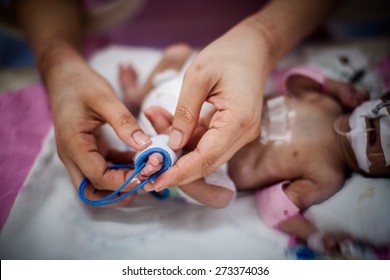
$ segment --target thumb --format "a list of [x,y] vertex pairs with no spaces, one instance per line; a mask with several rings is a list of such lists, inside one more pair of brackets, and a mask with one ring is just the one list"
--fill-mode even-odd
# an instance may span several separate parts
[[98,107],[98,111],[105,121],[110,124],[120,139],[125,143],[136,150],[140,150],[145,148],[151,144],[151,140],[142,130],[138,124],[136,119],[129,111],[121,101],[115,96],[109,100],[105,99],[104,101],[99,102]]
[[190,66],[185,75],[174,117],[171,131],[169,137],[168,146],[174,150],[180,150],[187,144],[193,133],[197,124],[201,108],[208,95],[208,88],[206,84],[202,84],[202,81],[200,73],[196,74],[194,72],[195,67]]

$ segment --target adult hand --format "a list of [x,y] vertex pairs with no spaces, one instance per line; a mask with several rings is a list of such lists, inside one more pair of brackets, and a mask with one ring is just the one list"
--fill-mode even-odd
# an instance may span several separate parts
[[234,28],[200,52],[188,69],[185,75],[180,97],[175,114],[168,144],[174,150],[182,149],[189,141],[197,125],[201,106],[206,100],[216,106],[216,111],[212,117],[207,129],[194,150],[180,158],[177,163],[158,178],[154,185],[156,190],[160,190],[166,187],[190,182],[196,179],[207,175],[231,158],[236,151],[259,135],[260,121],[263,93],[265,82],[271,66],[267,56],[268,50],[266,42],[262,38],[261,33],[251,23],[243,23]]
[[321,0],[317,1],[305,0],[294,1],[288,0],[267,1],[266,5],[255,14],[245,19],[221,37],[201,51],[187,71],[185,75],[180,97],[175,115],[169,142],[170,148],[177,149],[184,147],[191,137],[197,122],[202,103],[207,100],[216,106],[217,111],[212,118],[207,131],[201,139],[194,150],[180,159],[175,165],[160,176],[155,183],[155,189],[159,190],[165,187],[186,183],[209,174],[220,165],[226,162],[241,147],[259,135],[263,92],[268,74],[282,56],[332,11],[337,1]]
[[[65,49],[60,52],[62,57],[51,64],[50,74],[46,75],[46,83],[50,98],[54,121],[58,152],[68,171],[76,187],[85,176],[92,182],[85,191],[89,199],[98,199],[107,195],[107,190],[115,190],[134,172],[129,170],[109,170],[108,165],[110,161],[131,163],[133,157],[130,152],[120,153],[109,148],[104,142],[98,129],[106,122],[111,125],[121,140],[128,145],[137,150],[143,149],[150,144],[150,139],[142,132],[135,119],[116,95],[108,82],[90,68],[79,55],[70,49]],[[135,196],[133,195],[113,206],[125,204]],[[135,184],[130,184],[128,189],[134,188]]]

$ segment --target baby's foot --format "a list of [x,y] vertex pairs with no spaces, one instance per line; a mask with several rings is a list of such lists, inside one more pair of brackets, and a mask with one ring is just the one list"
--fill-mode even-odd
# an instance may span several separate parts
[[137,116],[140,110],[141,104],[143,98],[139,87],[137,84],[137,74],[133,66],[129,65],[119,65],[119,80],[124,96],[124,103],[133,115]]
[[144,180],[160,170],[162,166],[163,161],[163,157],[162,154],[158,153],[152,153],[148,158],[147,162],[145,166],[140,172],[138,176],[139,179]]
[[314,250],[320,253],[340,253],[340,244],[345,241],[352,240],[351,237],[346,234],[340,233],[327,233],[319,231],[316,231],[307,238],[307,242],[309,247]]

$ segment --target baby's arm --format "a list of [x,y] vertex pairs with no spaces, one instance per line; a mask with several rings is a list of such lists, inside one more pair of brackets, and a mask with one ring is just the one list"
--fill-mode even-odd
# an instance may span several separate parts
[[201,178],[194,181],[184,185],[180,186],[179,187],[182,191],[200,203],[206,206],[213,208],[224,208],[231,202],[234,197],[234,193],[233,191],[220,186],[215,185],[206,183],[205,178]]
[[323,84],[321,84],[317,81],[307,76],[302,75],[298,74],[291,74],[285,82],[287,88],[289,92],[299,97],[309,92],[316,92],[320,94],[324,94],[334,99],[342,105],[345,109],[350,110],[356,107],[369,98],[368,92],[362,91],[358,91],[352,84],[345,82],[325,78]]
[[338,243],[348,237],[342,234],[326,233],[321,232],[309,221],[302,216],[301,213],[313,205],[324,202],[339,191],[343,184],[343,178],[334,173],[333,180],[329,181],[319,178],[318,180],[304,179],[298,179],[291,182],[284,190],[288,198],[299,208],[300,212],[282,221],[278,225],[278,227],[281,231],[307,242],[309,246],[313,249],[321,252],[338,250]]
[[[199,202],[199,203],[212,208],[223,208],[227,206],[234,197],[234,192],[230,190],[223,187],[207,183],[206,183],[205,179],[201,178],[199,179],[179,187],[183,192]],[[138,177],[142,180],[146,179],[150,176],[157,172],[161,169],[162,165],[163,158],[161,154],[157,153],[152,153],[149,157],[145,167],[141,171]],[[152,188],[149,189],[150,185],[145,187],[146,190],[153,190]]]
[[362,103],[367,100],[369,100],[369,95],[367,91],[360,91],[355,88],[352,84],[346,82],[338,81],[330,79],[325,79],[326,86],[326,90],[325,94],[329,94],[333,98],[337,100],[345,109],[350,110],[355,108]]

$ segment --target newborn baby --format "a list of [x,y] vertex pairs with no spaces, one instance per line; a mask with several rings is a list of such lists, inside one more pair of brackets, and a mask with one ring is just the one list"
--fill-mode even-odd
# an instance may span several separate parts
[[[253,141],[240,150],[229,162],[229,173],[239,190],[257,190],[256,197],[259,212],[263,220],[269,225],[309,242],[309,246],[319,251],[338,250],[339,243],[348,236],[321,233],[308,221],[301,216],[302,212],[312,205],[325,201],[341,189],[348,175],[353,172],[373,177],[390,177],[390,120],[389,93],[378,100],[364,101],[369,98],[367,93],[358,92],[348,84],[323,79],[318,69],[309,67],[297,67],[286,72],[284,84],[288,90],[295,97],[285,96],[279,97],[281,103],[275,105],[275,100],[265,101],[262,132],[264,141]],[[348,110],[361,103],[351,114]],[[278,130],[283,126],[283,133]]]
[[[119,71],[119,77],[124,95],[124,101],[127,106],[134,115],[140,113],[138,118],[140,125],[145,132],[151,136],[163,134],[168,135],[173,116],[179,95],[184,73],[186,67],[185,63],[188,62],[192,54],[192,50],[188,47],[184,45],[176,45],[166,49],[160,61],[151,74],[145,83],[141,87],[137,83],[137,74],[132,66],[120,66]],[[184,185],[164,190],[159,197],[168,197],[176,200],[189,202],[203,205],[215,208],[221,208],[225,207],[232,201],[235,196],[236,190],[234,184],[229,177],[227,173],[227,165],[225,164],[209,175]],[[149,156],[146,166],[140,172],[137,179],[144,180],[160,170],[163,162],[163,156],[159,153],[154,153]],[[196,146],[196,142],[205,131],[207,126],[206,121],[213,110],[213,106],[206,103],[202,110],[200,123],[194,134],[193,141]],[[149,182],[144,188],[149,191],[153,190],[153,185]],[[161,144],[166,146],[166,142]],[[191,149],[191,145],[187,148]]]
[[[265,97],[264,102],[260,137],[245,146],[234,155],[228,163],[228,173],[238,190],[257,190],[257,203],[261,217],[269,225],[305,240],[311,240],[313,246],[333,249],[338,241],[336,236],[319,236],[317,231],[308,221],[304,220],[300,214],[310,206],[325,201],[341,189],[348,175],[353,171],[369,176],[390,177],[390,123],[388,102],[389,96],[384,96],[382,100],[367,101],[369,97],[368,93],[358,91],[351,85],[333,80],[325,79],[319,69],[307,66],[292,68],[284,76],[284,95]],[[134,113],[141,111],[140,122],[146,131],[153,128],[145,120],[146,115],[156,131],[149,134],[164,133],[169,131],[180,90],[184,70],[192,52],[188,47],[180,45],[168,48],[164,53],[162,59],[145,84],[141,87],[136,84],[136,74],[132,66],[121,66],[120,71],[120,80],[125,96],[125,102]],[[234,188],[224,186],[230,184],[229,178],[222,169],[217,177],[224,178],[223,182],[209,184],[203,178],[184,186],[178,186],[180,191],[204,205],[220,208],[226,206],[234,198]],[[188,149],[196,148],[196,142],[205,131],[213,112],[213,106],[203,109],[193,140]],[[152,154],[146,166],[141,172],[140,180],[149,177],[161,168],[162,158],[161,154]],[[146,190],[153,190],[153,185],[148,183]]]

